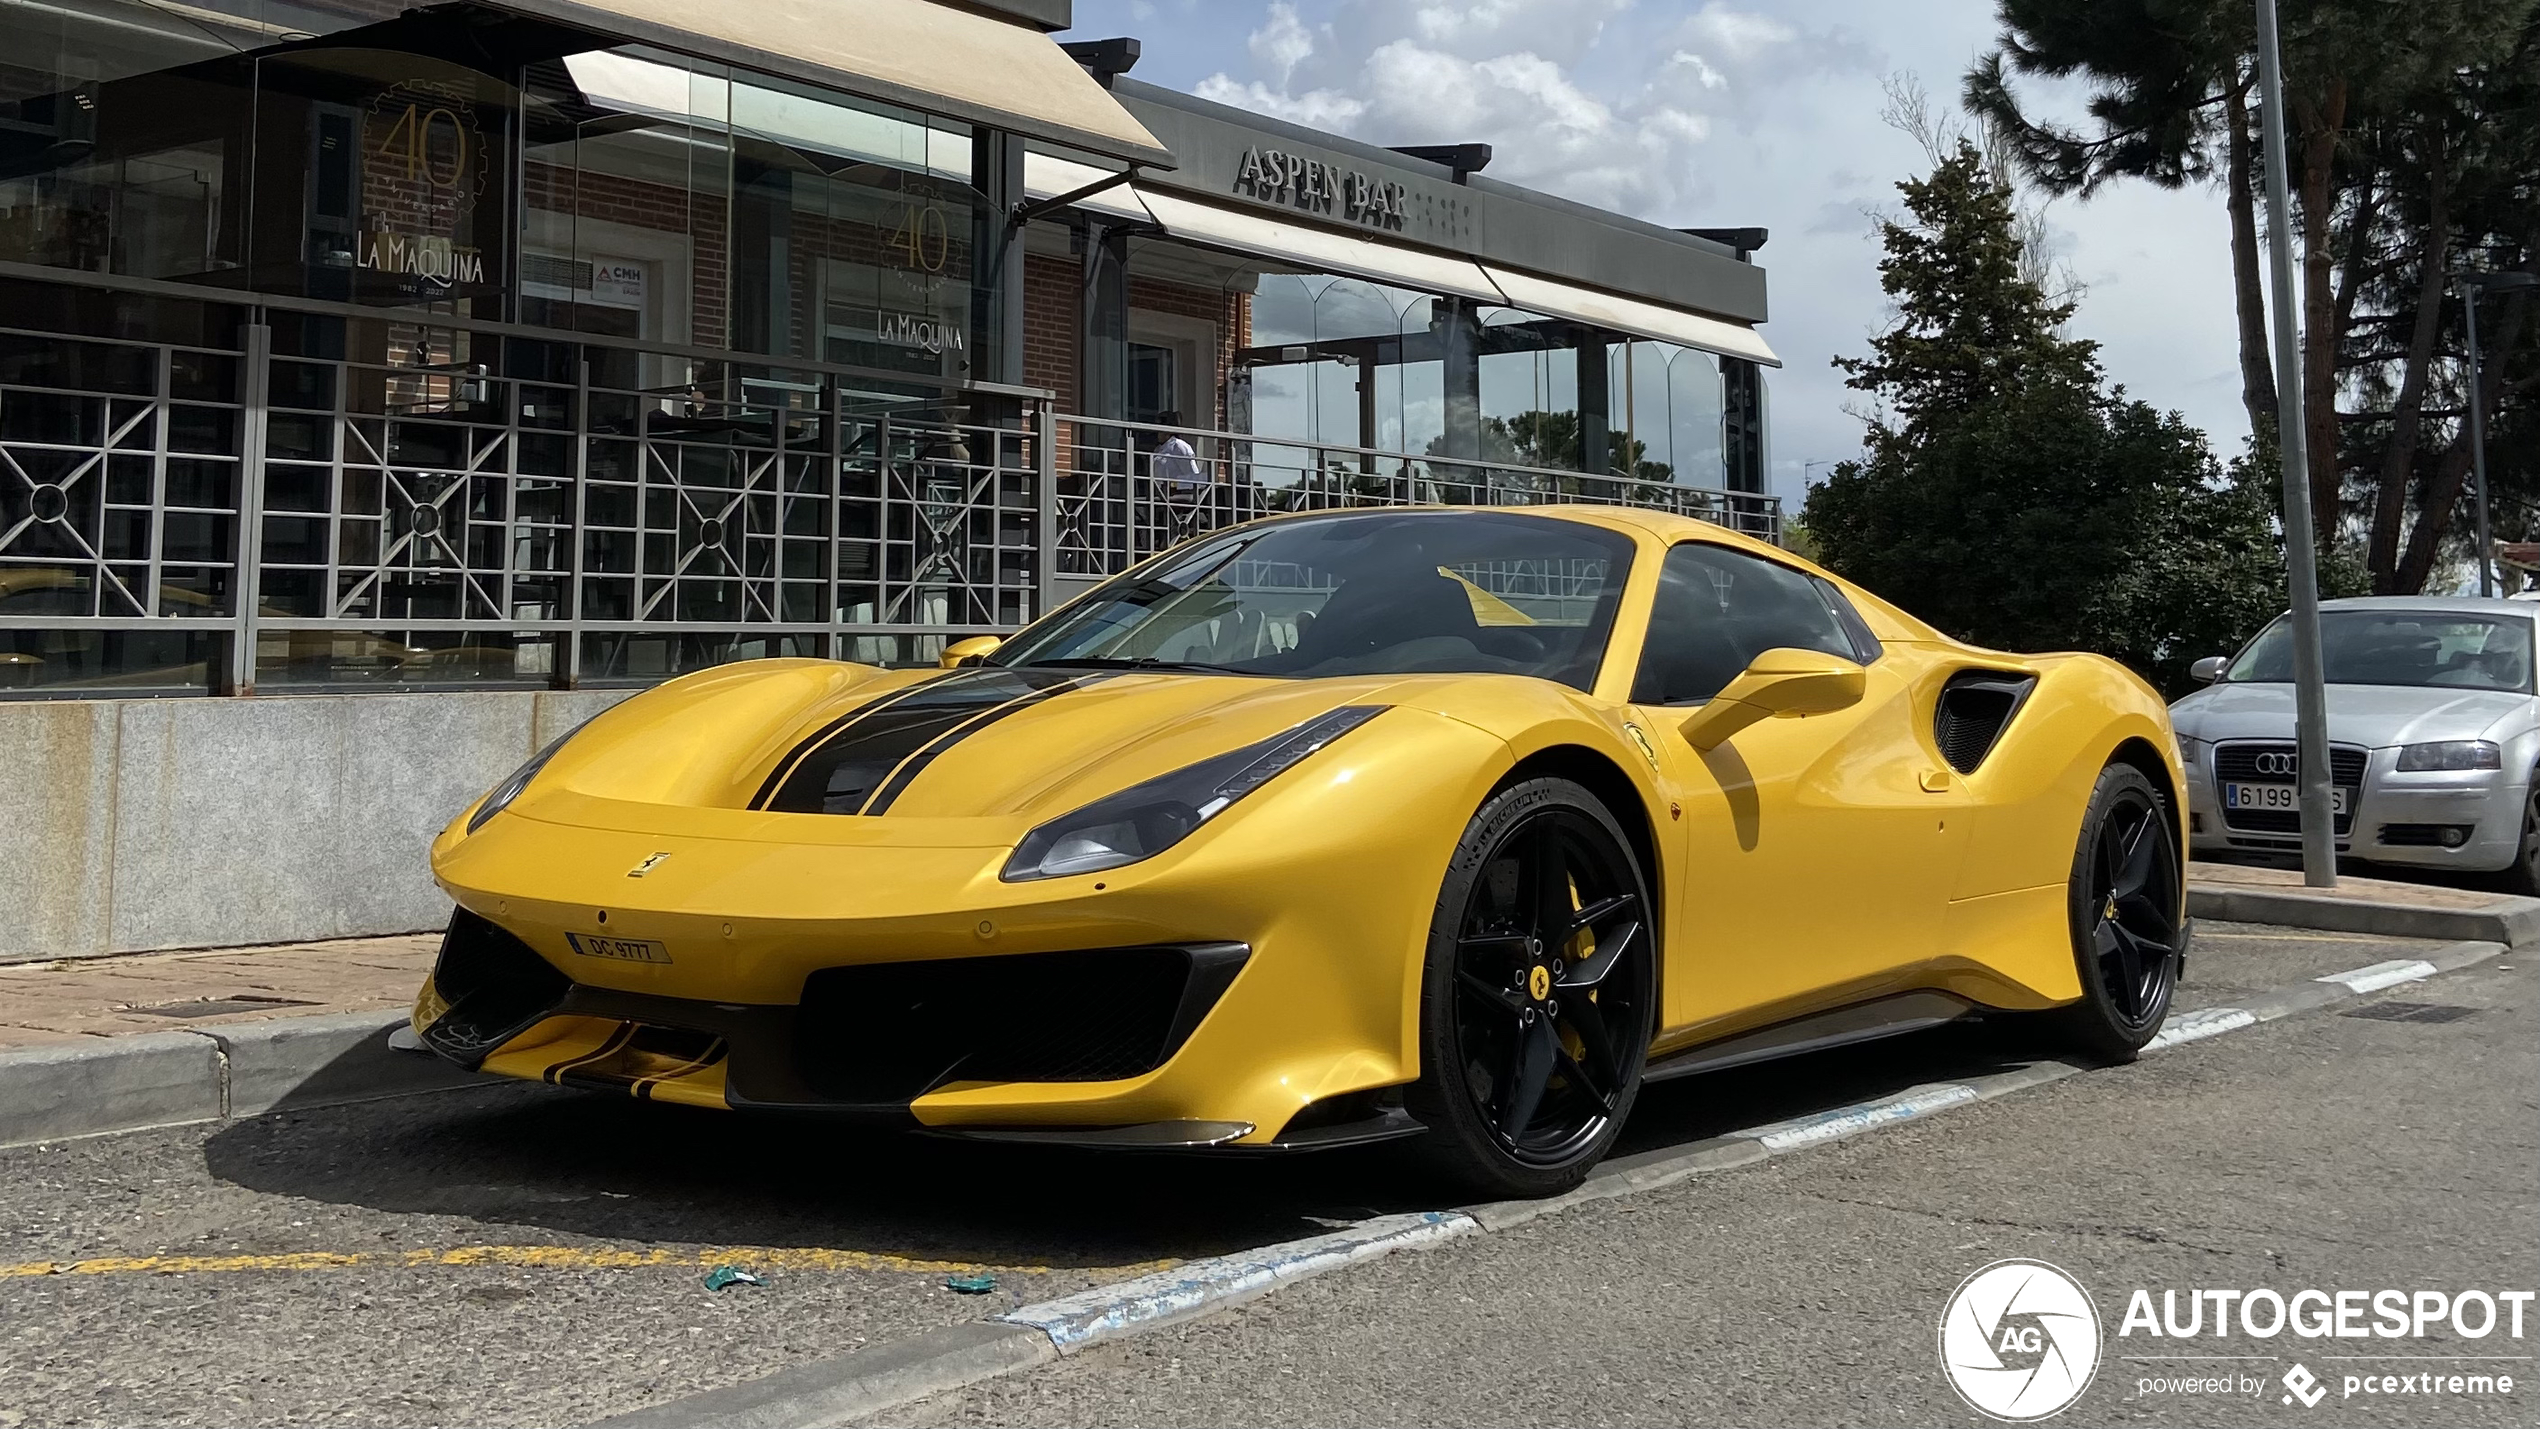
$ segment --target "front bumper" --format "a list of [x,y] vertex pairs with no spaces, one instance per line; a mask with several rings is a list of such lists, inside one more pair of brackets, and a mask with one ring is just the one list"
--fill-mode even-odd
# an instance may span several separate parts
[[[2351,817],[2341,823],[2336,843],[2340,855],[2373,862],[2489,873],[2511,865],[2519,852],[2523,808],[2530,792],[2529,775],[2497,770],[2400,773],[2396,746],[2366,750],[2360,782],[2348,785]],[[2261,821],[2225,815],[2212,745],[2186,763],[2192,851],[2199,855],[2227,853],[2300,853],[2299,831],[2286,819],[2268,820],[2272,827],[2251,827]]]
[[[463,911],[528,949],[527,993],[475,1007],[438,972],[415,1009],[418,1034],[461,1011],[441,1041],[491,1074],[615,1086],[644,1098],[700,1105],[815,1110],[950,1131],[1105,1133],[1162,1123],[1214,1123],[1188,1140],[1270,1146],[1308,1126],[1338,1127],[1343,1106],[1379,1116],[1383,1092],[1418,1077],[1418,991],[1436,890],[1463,824],[1506,758],[1504,744],[1454,721],[1409,719],[1353,748],[1354,760],[1253,796],[1163,854],[1106,872],[1015,883],[998,876],[1018,831],[973,820],[833,817],[606,801],[559,789],[435,842],[434,875]],[[1042,959],[1112,959],[1051,973],[983,1008],[970,985]],[[1120,969],[1140,957],[1180,959],[1169,997]],[[1248,949],[1220,983],[1202,987],[1200,948]]]

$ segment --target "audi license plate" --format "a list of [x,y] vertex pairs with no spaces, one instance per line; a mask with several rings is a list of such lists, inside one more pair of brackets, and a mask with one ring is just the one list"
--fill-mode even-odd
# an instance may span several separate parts
[[[2262,784],[2228,783],[2223,786],[2223,803],[2228,810],[2299,811],[2297,786],[2290,784]],[[2334,815],[2343,817],[2349,812],[2350,790],[2347,786],[2332,786]]]

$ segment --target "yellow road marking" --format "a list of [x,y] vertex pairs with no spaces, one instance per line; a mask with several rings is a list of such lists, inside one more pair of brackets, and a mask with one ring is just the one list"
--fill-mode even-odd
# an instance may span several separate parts
[[[740,1247],[694,1250],[645,1249],[635,1250],[529,1245],[489,1245],[444,1249],[352,1253],[310,1252],[230,1256],[160,1255],[0,1264],[0,1279],[60,1275],[169,1274],[306,1271],[380,1267],[495,1266],[553,1269],[709,1268],[719,1266],[790,1271],[882,1271],[925,1274],[989,1272],[1045,1276],[1056,1269],[1045,1265],[1004,1265],[823,1248]],[[1178,1262],[1163,1259],[1091,1270],[1097,1276],[1131,1275],[1166,1268]]]

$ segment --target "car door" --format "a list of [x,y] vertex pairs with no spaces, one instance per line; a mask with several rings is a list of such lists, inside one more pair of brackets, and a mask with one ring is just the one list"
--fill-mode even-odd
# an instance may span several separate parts
[[[1665,561],[1632,695],[1633,719],[1665,748],[1661,769],[1684,813],[1674,826],[1686,872],[1674,889],[1664,1022],[1671,1028],[1768,1020],[1866,996],[1938,951],[1942,915],[1965,830],[1950,823],[1965,796],[1916,734],[1920,707],[1910,659],[1885,652],[1837,587],[1802,570],[1721,545],[1692,541],[1672,547]],[[1786,647],[1839,655],[1865,666],[1865,696],[1847,709],[1753,723],[1709,751],[1697,751],[1678,734],[1679,726],[1765,650]]]

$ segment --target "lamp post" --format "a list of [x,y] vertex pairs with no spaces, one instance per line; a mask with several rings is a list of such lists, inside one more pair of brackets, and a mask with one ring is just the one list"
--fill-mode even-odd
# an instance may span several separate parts
[[2300,355],[2297,345],[2283,91],[2275,0],[2255,0],[2263,127],[2264,160],[2269,216],[2273,329],[2279,399],[2278,428],[2296,712],[2296,786],[2306,886],[2334,887],[2336,848],[2319,619],[2315,540],[2310,499]]
[[2450,276],[2462,295],[2465,314],[2475,516],[2479,595],[2485,597],[2493,595],[2489,513],[2490,509],[2485,454],[2485,434],[2477,327],[2477,302],[2488,291],[2507,292],[2540,288],[2540,276],[2529,272],[2498,272],[2494,273],[2456,273]]

